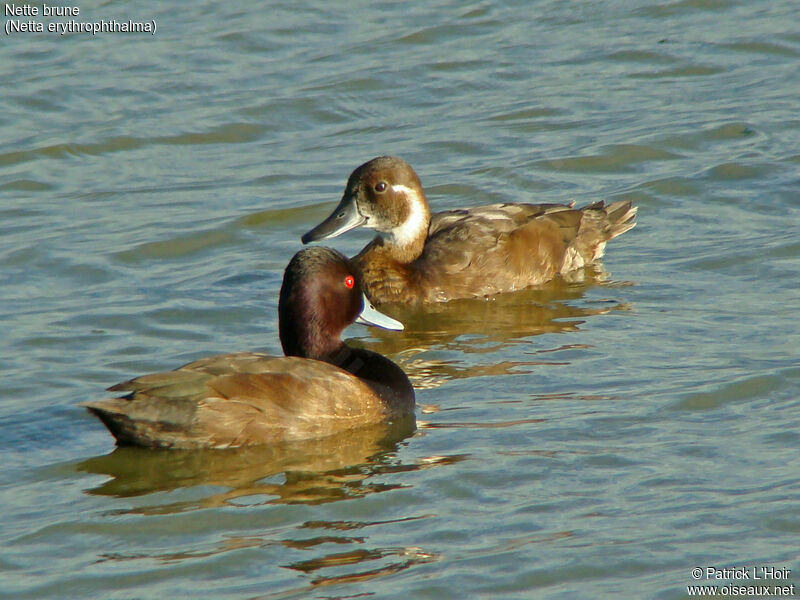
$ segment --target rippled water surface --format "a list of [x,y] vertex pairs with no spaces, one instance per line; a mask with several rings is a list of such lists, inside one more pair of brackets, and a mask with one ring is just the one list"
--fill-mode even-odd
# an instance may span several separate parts
[[[800,473],[796,464],[800,439],[800,40],[796,2],[712,0],[620,2],[353,2],[347,12],[328,2],[251,3],[235,2],[81,2],[79,20],[156,21],[157,34],[12,34],[0,44],[0,319],[2,323],[0,399],[0,586],[3,598],[684,598],[690,584],[730,582],[691,578],[692,567],[769,566],[793,570],[787,583],[800,582]],[[351,343],[379,350],[403,366],[417,387],[417,429],[382,426],[318,442],[227,452],[162,452],[115,448],[109,433],[76,403],[103,397],[105,387],[138,374],[171,368],[214,352],[260,349],[279,354],[275,310],[282,271],[305,232],[332,210],[353,167],[378,154],[400,154],[416,167],[435,209],[502,201],[577,202],[630,199],[639,207],[639,226],[609,244],[603,272],[507,296],[394,312],[408,324],[402,334],[351,326]],[[370,238],[355,231],[331,242],[352,255]]]

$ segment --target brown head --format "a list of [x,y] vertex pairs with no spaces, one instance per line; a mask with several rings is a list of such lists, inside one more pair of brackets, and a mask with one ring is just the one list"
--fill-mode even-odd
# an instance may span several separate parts
[[391,329],[404,329],[402,324],[376,311],[362,294],[358,272],[342,254],[329,248],[315,247],[302,250],[293,256],[285,271],[279,299],[279,335],[285,355],[317,359],[332,355],[339,351],[343,344],[340,338],[342,331],[349,325],[355,322]]
[[430,222],[430,212],[420,180],[410,165],[399,157],[383,156],[371,160],[355,169],[349,178],[342,200],[330,216],[322,223],[307,233],[302,238],[303,243],[334,237],[356,227],[365,227],[377,230],[387,244],[402,247],[418,247],[421,252]]

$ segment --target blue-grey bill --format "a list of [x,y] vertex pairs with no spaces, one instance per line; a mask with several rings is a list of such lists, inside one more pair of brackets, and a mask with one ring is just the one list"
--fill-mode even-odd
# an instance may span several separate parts
[[378,311],[370,302],[365,295],[362,294],[363,304],[363,309],[354,322],[371,326],[375,326],[389,330],[395,330],[399,331],[404,329],[404,325],[400,322]]
[[305,244],[312,242],[335,237],[350,230],[365,224],[368,220],[359,213],[355,200],[351,196],[343,199],[328,218],[311,230],[302,236],[301,241]]

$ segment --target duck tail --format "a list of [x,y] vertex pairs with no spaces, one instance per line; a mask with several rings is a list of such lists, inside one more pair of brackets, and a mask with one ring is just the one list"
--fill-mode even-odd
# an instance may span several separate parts
[[608,226],[608,239],[612,239],[632,229],[636,224],[635,219],[637,212],[637,207],[633,206],[631,201],[619,201],[611,204],[605,209]]
[[602,200],[579,209],[582,214],[579,228],[576,236],[570,246],[562,269],[562,273],[597,261],[602,258],[607,242],[633,228],[636,224],[635,220],[637,209],[630,201],[617,201],[606,206]]
[[177,444],[163,442],[163,431],[171,424],[139,418],[130,414],[130,408],[128,398],[121,398],[108,398],[98,401],[79,403],[102,422],[113,436],[119,446],[140,446],[156,448],[170,447]]
[[118,398],[110,398],[94,402],[84,402],[79,404],[99,419],[108,429],[120,445],[127,445],[135,443],[135,425],[126,413],[124,404],[125,400]]

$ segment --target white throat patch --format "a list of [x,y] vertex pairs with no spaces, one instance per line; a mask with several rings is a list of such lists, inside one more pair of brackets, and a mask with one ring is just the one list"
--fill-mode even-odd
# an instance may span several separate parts
[[405,194],[409,210],[408,218],[399,226],[385,235],[386,239],[392,244],[400,246],[405,246],[417,240],[421,237],[424,239],[427,235],[427,230],[429,224],[423,202],[417,191],[406,186],[400,185],[393,185],[391,190]]

